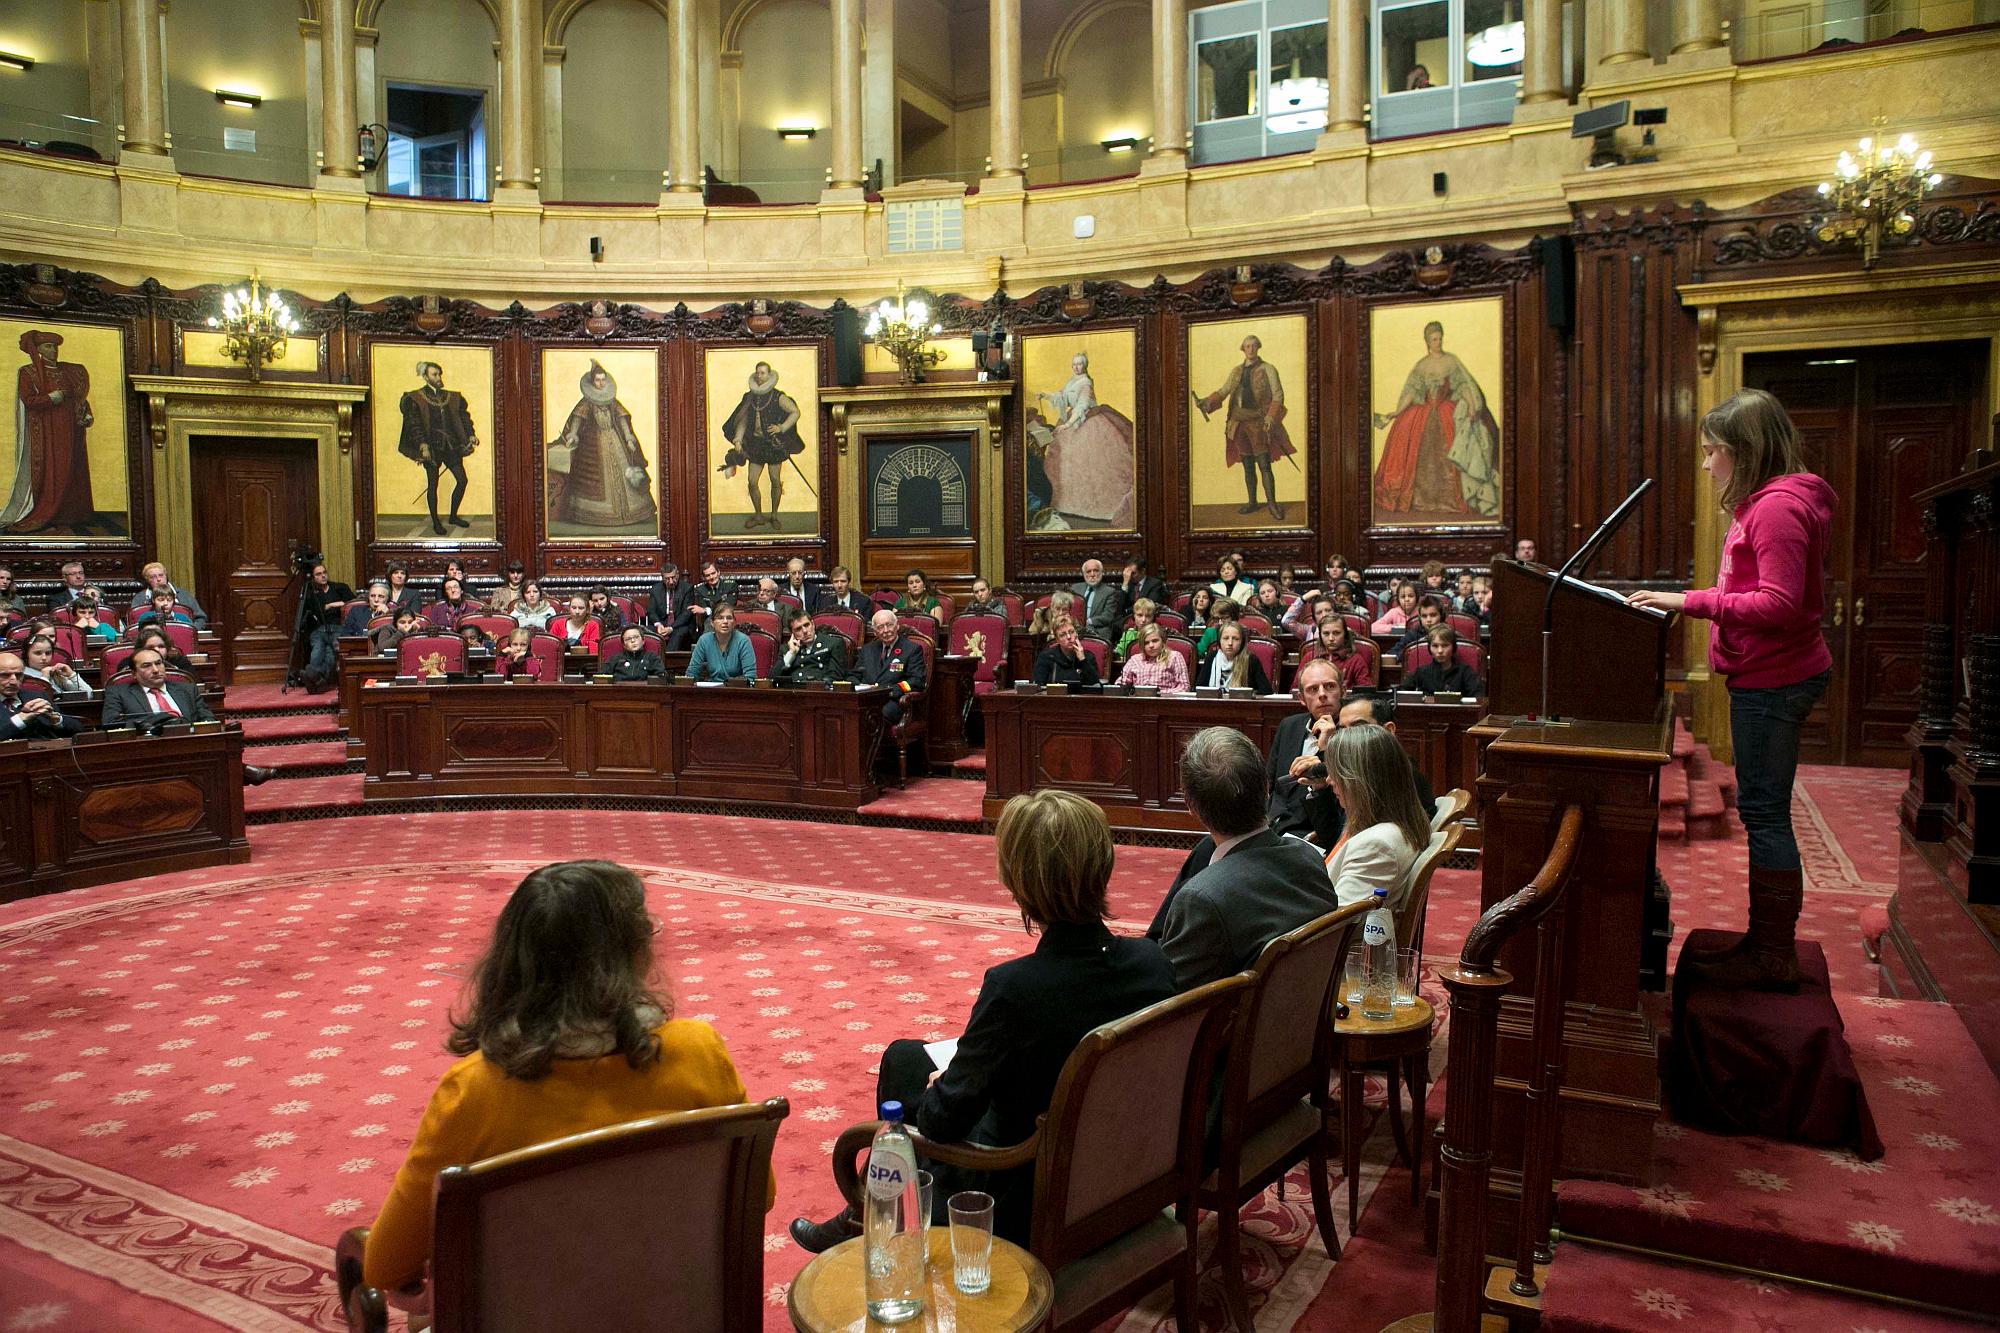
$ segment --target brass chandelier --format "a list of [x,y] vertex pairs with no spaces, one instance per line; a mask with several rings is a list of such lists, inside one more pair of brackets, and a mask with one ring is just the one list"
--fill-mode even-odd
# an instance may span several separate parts
[[1843,151],[1835,167],[1835,179],[1819,184],[1818,194],[1827,207],[1814,221],[1815,236],[1824,244],[1859,240],[1865,269],[1874,267],[1884,237],[1907,237],[1915,229],[1915,210],[1927,194],[1943,177],[1932,169],[1932,152],[1920,149],[1913,135],[1903,134],[1893,144],[1879,143],[1873,136],[1863,137],[1854,152]]
[[907,300],[903,283],[899,278],[895,302],[884,300],[870,313],[865,331],[867,337],[886,349],[899,365],[903,384],[923,383],[925,370],[945,360],[945,351],[928,346],[929,337],[942,331],[941,323],[931,322],[928,304],[921,297]]
[[225,335],[225,355],[246,365],[252,381],[260,380],[263,365],[283,357],[290,334],[299,330],[297,320],[277,295],[263,290],[258,276],[253,275],[249,286],[224,293],[222,315],[208,317],[207,326]]

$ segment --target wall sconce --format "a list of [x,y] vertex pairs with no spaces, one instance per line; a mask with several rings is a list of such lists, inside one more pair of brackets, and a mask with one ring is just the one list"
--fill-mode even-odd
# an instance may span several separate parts
[[1139,139],[1135,136],[1121,136],[1100,141],[1100,145],[1107,153],[1116,154],[1130,153],[1136,149]]
[[782,141],[791,142],[801,142],[813,140],[817,133],[817,128],[812,126],[778,127],[777,134]]
[[0,66],[10,69],[23,72],[30,70],[36,63],[34,59],[27,56],[5,52],[0,52]]
[[262,97],[256,94],[222,89],[215,89],[214,94],[218,102],[227,107],[252,110],[261,105]]

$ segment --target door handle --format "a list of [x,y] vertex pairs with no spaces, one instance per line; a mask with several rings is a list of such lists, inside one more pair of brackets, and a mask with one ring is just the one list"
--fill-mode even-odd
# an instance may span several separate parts
[[1858,629],[1864,626],[1865,620],[1865,597],[1856,597],[1854,605],[1854,614],[1853,619],[1854,627]]
[[1832,613],[1832,625],[1840,628],[1845,622],[1845,600],[1843,596],[1835,596]]

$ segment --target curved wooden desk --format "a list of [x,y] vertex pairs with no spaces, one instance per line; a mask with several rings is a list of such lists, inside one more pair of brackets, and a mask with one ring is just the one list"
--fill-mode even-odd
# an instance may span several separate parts
[[[912,1333],[1020,1333],[1040,1327],[1053,1306],[1053,1283],[1045,1266],[1023,1248],[997,1236],[992,1240],[991,1287],[977,1297],[960,1294],[952,1284],[953,1262],[948,1225],[933,1224],[929,1232],[928,1293],[922,1314],[894,1328]],[[798,1333],[880,1333],[890,1327],[871,1322],[866,1315],[862,1276],[862,1239],[847,1240],[815,1257],[790,1285],[787,1310]]]

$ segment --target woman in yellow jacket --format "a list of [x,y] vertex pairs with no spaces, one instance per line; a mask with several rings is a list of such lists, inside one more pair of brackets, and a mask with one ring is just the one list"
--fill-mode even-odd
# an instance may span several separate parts
[[[670,1112],[742,1103],[747,1095],[722,1039],[704,1022],[671,1019],[671,1001],[652,987],[654,922],[646,913],[641,880],[630,870],[608,862],[578,861],[543,866],[523,879],[499,917],[490,946],[473,973],[471,1009],[454,1023],[446,1047],[465,1057],[449,1068],[429,1102],[409,1153],[367,1238],[363,1280],[390,1292],[422,1276],[431,1254],[434,1183],[441,1169],[590,1130]],[[775,1199],[774,1181],[767,1184],[767,1210]]]

